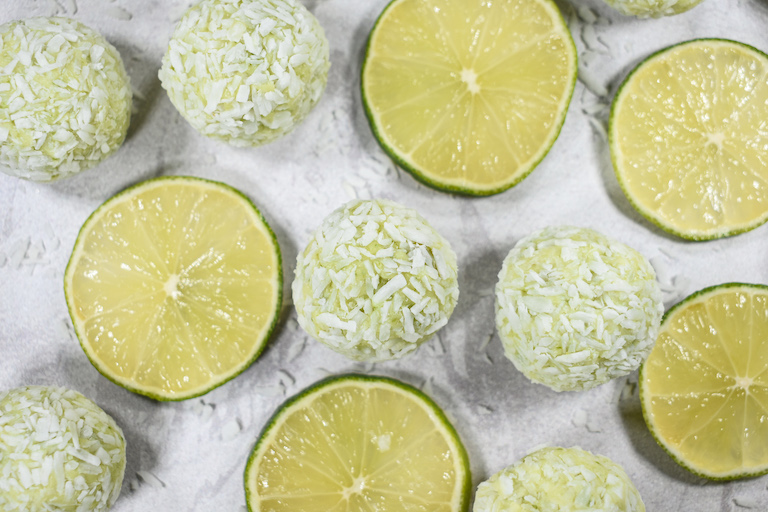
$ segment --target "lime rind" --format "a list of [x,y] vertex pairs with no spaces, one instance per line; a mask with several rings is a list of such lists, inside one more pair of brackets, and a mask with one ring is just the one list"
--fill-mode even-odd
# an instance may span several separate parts
[[768,222],[768,211],[750,223],[733,228],[727,228],[709,233],[695,231],[684,232],[668,224],[642,206],[639,202],[634,199],[625,182],[620,175],[616,148],[617,126],[615,121],[616,109],[626,87],[637,72],[656,58],[670,51],[689,45],[699,43],[724,43],[737,45],[743,47],[768,60],[768,54],[748,44],[723,38],[697,38],[660,49],[648,56],[633,69],[622,82],[614,96],[609,117],[608,136],[608,145],[610,149],[612,166],[618,182],[625,196],[632,207],[644,218],[652,224],[666,232],[683,239],[693,241],[706,241],[735,236],[752,230]]
[[699,5],[704,0],[605,0],[607,4],[623,14],[640,18],[670,16],[683,13]]
[[[64,272],[64,293],[70,319],[82,350],[91,363],[101,375],[113,383],[129,391],[158,401],[177,402],[202,396],[232,380],[246,370],[259,358],[271,339],[278,322],[282,308],[283,286],[282,256],[279,244],[273,231],[261,212],[247,196],[233,187],[221,182],[190,176],[165,176],[144,181],[131,186],[111,197],[90,214],[79,231],[71,255]],[[91,222],[99,218],[102,212],[115,201],[125,198],[143,188],[158,186],[158,182],[197,182],[221,188],[236,195],[252,208],[273,243],[276,260],[277,283],[275,283],[277,293],[276,300],[276,308],[269,326],[265,329],[263,339],[253,356],[225,378],[201,390],[178,396],[168,396],[137,387],[127,380],[118,379],[94,357],[92,357],[83,341],[84,336],[78,332],[73,299],[70,294],[72,276],[70,271],[75,260],[75,256],[82,243],[84,232]]]
[[720,284],[709,286],[693,293],[683,299],[671,307],[664,315],[662,319],[662,326],[672,314],[685,305],[691,303],[693,300],[701,298],[715,291],[730,288],[748,288],[759,290],[764,290],[768,292],[768,285],[739,282],[729,282]]
[[419,182],[433,189],[459,195],[475,197],[483,197],[499,194],[517,185],[524,179],[540,164],[550,151],[561,133],[577,81],[578,71],[578,51],[567,24],[556,4],[550,0],[540,0],[541,4],[547,6],[553,14],[553,20],[557,20],[561,23],[562,33],[568,43],[567,47],[571,54],[573,66],[569,73],[571,77],[566,97],[563,102],[559,118],[554,124],[550,137],[542,146],[541,154],[534,157],[527,166],[520,171],[508,182],[493,188],[474,188],[445,182],[431,178],[417,166],[406,159],[396,150],[386,142],[386,138],[379,128],[375,113],[369,102],[365,89],[365,74],[372,51],[372,43],[379,25],[393,6],[398,3],[405,0],[391,0],[380,14],[370,32],[366,45],[365,54],[360,75],[362,101],[367,120],[377,142],[387,155],[401,168],[409,173]]
[[[650,406],[647,402],[648,396],[645,387],[645,371],[646,365],[644,362],[639,371],[639,396],[643,418],[649,431],[656,442],[677,464],[689,472],[699,477],[714,481],[729,481],[762,476],[768,474],[768,462],[763,469],[757,471],[735,472],[723,474],[708,473],[702,469],[686,462],[682,456],[669,446],[657,435],[652,426],[653,420],[649,412]],[[675,313],[688,305],[705,299],[709,296],[728,289],[744,289],[752,291],[757,290],[768,293],[768,285],[737,282],[729,282],[707,287],[691,294],[670,308],[663,317],[661,325],[662,330],[667,320],[672,318]]]
[[313,384],[283,402],[267,421],[247,461],[244,476],[244,484],[247,508],[249,512],[261,512],[259,508],[253,508],[252,503],[257,499],[251,485],[251,472],[257,468],[257,459],[262,455],[262,450],[268,443],[274,430],[279,424],[281,419],[291,413],[293,408],[314,395],[331,386],[357,382],[359,383],[380,384],[393,387],[417,398],[425,405],[427,410],[434,416],[435,424],[442,428],[447,436],[447,440],[451,442],[459,459],[456,470],[463,470],[459,500],[456,512],[469,512],[471,489],[471,477],[469,456],[458,434],[443,410],[426,394],[414,387],[398,380],[383,376],[350,373],[327,377]]

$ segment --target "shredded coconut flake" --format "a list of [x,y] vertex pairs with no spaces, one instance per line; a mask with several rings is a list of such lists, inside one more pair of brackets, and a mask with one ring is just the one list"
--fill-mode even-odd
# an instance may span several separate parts
[[580,66],[578,72],[578,78],[591,93],[601,98],[608,97],[609,92],[605,86],[584,66]]
[[559,391],[588,389],[634,371],[646,358],[654,343],[663,311],[662,297],[651,265],[640,253],[593,230],[570,227],[552,227],[533,234],[519,242],[505,259],[496,289],[496,322],[507,357],[529,378]]
[[441,236],[415,211],[386,200],[357,200],[349,203],[327,217],[298,258],[295,280],[292,287],[299,323],[312,336],[333,349],[355,360],[381,361],[398,358],[414,350],[447,322],[458,298],[456,257],[446,240]]
[[223,441],[230,441],[239,435],[242,429],[238,420],[236,419],[232,419],[223,426],[221,436]]
[[588,6],[584,5],[577,5],[576,8],[578,16],[587,24],[594,24],[598,19],[596,14]]
[[305,348],[306,344],[306,339],[303,339],[299,341],[294,341],[288,348],[285,358],[286,362],[290,363],[297,359],[303,352]]
[[588,420],[588,412],[582,409],[578,409],[573,413],[572,423],[577,427],[586,427]]
[[329,46],[322,28],[312,14],[296,0],[203,0],[188,10],[177,25],[164,58],[159,77],[172,102],[189,123],[202,134],[238,146],[254,146],[270,142],[289,132],[306,117],[319,100],[325,88],[329,66]]
[[736,506],[747,509],[760,509],[760,504],[759,500],[751,497],[736,497],[732,500]]
[[385,452],[389,450],[391,445],[391,434],[383,434],[373,438],[373,442],[374,441],[379,452]]
[[165,484],[153,474],[149,471],[139,470],[136,475],[145,483],[149,486],[153,488],[158,489],[165,487]]

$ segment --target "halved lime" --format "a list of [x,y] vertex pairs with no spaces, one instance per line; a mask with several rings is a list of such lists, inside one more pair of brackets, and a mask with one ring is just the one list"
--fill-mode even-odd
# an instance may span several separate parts
[[663,321],[657,342],[641,370],[640,391],[644,416],[649,428],[661,446],[681,465],[698,475],[713,479],[731,479],[768,473],[768,286],[732,283],[705,289],[690,296],[670,310]]
[[374,134],[386,152],[401,166],[427,185],[443,190],[472,195],[489,195],[509,189],[530,173],[552,146],[563,124],[577,76],[577,53],[571,36],[555,3],[548,0],[393,0],[380,16],[370,35],[362,73],[362,99]]
[[768,220],[768,132],[764,124],[768,116],[768,56],[752,47],[728,40],[702,39],[687,42],[662,50],[645,60],[626,79],[613,101],[609,131],[611,152],[618,181],[632,205],[645,217],[663,229],[680,237],[695,240],[713,239],[732,235],[755,228]]
[[132,391],[160,400],[181,400],[204,394],[244,371],[262,351],[275,324],[281,306],[282,282],[280,251],[273,233],[251,201],[234,189],[221,183],[188,177],[170,177],[146,181],[109,199],[88,218],[78,236],[65,275],[65,294],[75,331],[88,358],[105,377]]
[[246,499],[250,512],[320,512],[405,511],[455,512],[468,510],[471,484],[468,458],[460,439],[444,414],[435,403],[415,388],[389,378],[355,375],[344,375],[319,382],[284,403],[267,424],[250,457],[245,472]]

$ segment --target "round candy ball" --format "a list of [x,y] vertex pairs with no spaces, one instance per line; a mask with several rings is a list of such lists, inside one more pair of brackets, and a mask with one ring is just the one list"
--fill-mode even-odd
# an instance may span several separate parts
[[77,392],[62,388],[35,386],[29,386],[0,393],[0,510],[68,510],[82,512],[100,512],[109,510],[119,495],[126,465],[125,440],[122,431],[110,417],[93,402]]
[[399,358],[413,351],[447,323],[459,297],[456,257],[448,242],[417,212],[394,202],[385,200],[355,200],[341,207],[326,218],[312,236],[306,248],[298,255],[295,279],[291,287],[300,325],[313,337],[334,350],[354,360],[367,361],[381,361]]
[[621,467],[606,457],[596,455],[576,447],[570,448],[549,447],[538,450],[496,474],[478,486],[473,512],[507,512],[527,510],[580,512],[578,511],[645,512],[645,507],[637,489]]
[[320,99],[326,85],[329,66],[329,46],[323,30],[314,16],[298,0],[202,0],[186,12],[176,27],[163,60],[159,77],[173,104],[187,121],[202,134],[238,146],[256,146],[273,141],[293,130],[308,114]]
[[125,139],[130,119],[132,96],[129,80],[118,51],[95,31],[74,20],[58,17],[13,21],[0,26],[0,158],[0,170],[10,175],[34,181],[46,182],[69,176],[93,167],[117,150]]
[[607,4],[626,15],[631,15],[643,18],[668,16],[682,13],[698,5],[703,0],[604,0]]
[[506,355],[522,373],[532,380],[558,391],[586,390],[633,371],[645,360],[655,341],[664,309],[654,270],[646,258],[635,250],[593,230],[573,227],[549,227],[520,240],[505,258],[496,288],[496,324]]

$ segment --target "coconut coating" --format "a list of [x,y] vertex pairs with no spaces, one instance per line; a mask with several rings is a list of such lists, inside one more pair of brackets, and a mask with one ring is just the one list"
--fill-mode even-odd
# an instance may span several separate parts
[[202,0],[186,12],[175,29],[162,63],[159,77],[173,104],[185,119],[202,134],[238,146],[256,146],[273,141],[293,130],[317,104],[326,86],[329,63],[329,45],[322,28],[314,16],[297,0]]
[[108,510],[114,503],[120,492],[126,464],[125,450],[126,444],[122,431],[111,418],[93,402],[79,393],[64,388],[29,386],[0,393],[0,510],[62,510],[83,512]]
[[130,119],[132,95],[128,77],[119,53],[98,33],[77,21],[59,17],[13,21],[0,26],[0,154],[0,170],[10,175],[34,181],[46,182],[69,176],[93,167],[117,150],[125,139]]
[[447,323],[459,297],[456,257],[448,242],[415,211],[388,200],[355,200],[336,210],[323,221],[297,259],[296,277],[291,287],[300,325],[313,337],[334,350],[354,360],[381,361],[399,358],[414,350]]
[[621,467],[606,457],[593,454],[577,447],[569,448],[548,447],[538,450],[496,474],[478,486],[473,512],[521,512],[525,511],[558,512],[600,511],[605,512],[645,512],[645,507],[637,489]]
[[546,228],[523,239],[512,249],[504,261],[496,288],[496,324],[506,355],[528,378],[558,391],[588,389],[634,371],[645,360],[655,341],[664,308],[653,268],[645,257],[633,249],[593,230],[566,226]]
[[682,13],[698,5],[703,0],[604,0],[607,4],[626,15],[631,15],[643,18],[650,17],[659,18],[657,17],[668,16]]

